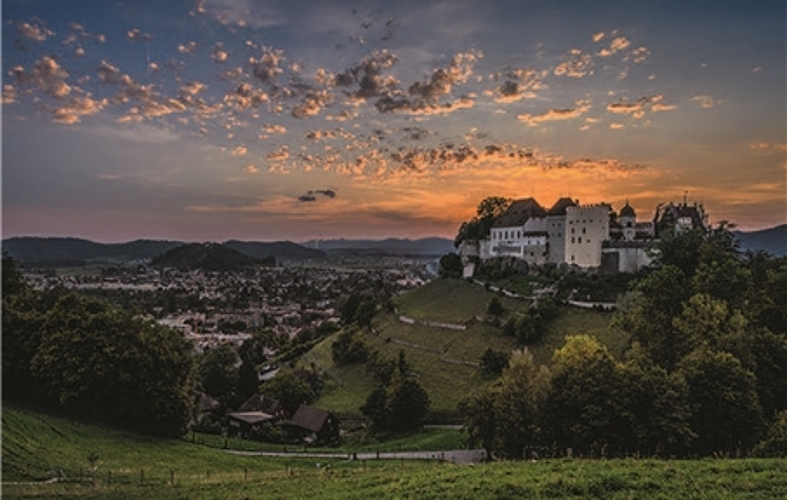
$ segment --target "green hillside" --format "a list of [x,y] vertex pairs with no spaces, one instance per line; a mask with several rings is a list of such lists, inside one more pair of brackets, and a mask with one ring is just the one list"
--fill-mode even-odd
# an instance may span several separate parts
[[[518,348],[514,340],[504,335],[502,329],[473,318],[484,315],[489,301],[494,297],[500,298],[507,315],[525,314],[529,306],[527,301],[498,296],[481,286],[458,279],[440,279],[398,297],[395,301],[399,314],[422,321],[454,323],[467,323],[467,329],[462,331],[401,322],[396,314],[378,314],[373,323],[374,334],[364,334],[367,344],[393,358],[403,349],[418,380],[431,396],[432,421],[457,420],[456,404],[474,389],[484,387],[492,382],[491,378],[482,374],[477,367],[484,350],[490,347],[497,350],[510,351]],[[363,364],[336,367],[331,358],[332,336],[319,344],[301,359],[305,366],[315,365],[328,374],[330,379],[316,405],[346,416],[358,416],[358,410],[374,387],[374,381]],[[597,338],[616,355],[621,354],[628,340],[624,333],[610,329],[611,314],[565,307],[561,309],[560,316],[549,325],[547,333],[542,342],[528,347],[538,363],[550,364],[553,351],[562,346],[566,335],[589,334]]]
[[[304,459],[239,456],[181,441],[148,438],[3,405],[3,498],[75,498],[176,499],[318,498],[333,499],[416,498],[499,499],[506,498],[740,498],[784,498],[787,493],[787,462],[778,459],[632,460],[580,460],[560,459],[529,462],[501,462],[471,466],[431,461]],[[99,454],[95,484],[88,478],[86,457],[93,451]],[[65,481],[45,483],[47,468],[60,467],[67,477]]]

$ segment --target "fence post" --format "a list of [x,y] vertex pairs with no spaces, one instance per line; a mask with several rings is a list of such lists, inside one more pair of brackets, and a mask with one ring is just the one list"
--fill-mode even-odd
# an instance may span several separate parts
[[244,468],[244,481],[248,480],[247,479],[248,473],[248,469],[246,468]]

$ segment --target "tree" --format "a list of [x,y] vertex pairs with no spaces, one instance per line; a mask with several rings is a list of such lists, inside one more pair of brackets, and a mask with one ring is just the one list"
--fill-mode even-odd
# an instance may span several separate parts
[[409,365],[405,359],[404,352],[400,351],[398,359],[395,363],[381,363],[377,359],[377,364],[381,366],[393,366],[393,370],[387,382],[379,385],[370,394],[360,410],[372,423],[374,429],[378,431],[398,431],[411,430],[419,428],[428,414],[431,399],[423,388],[411,375]]
[[487,348],[483,353],[481,357],[480,367],[482,372],[488,375],[496,376],[500,375],[509,362],[510,354],[506,352],[492,349],[493,348]]
[[278,400],[284,408],[290,415],[294,415],[298,408],[302,404],[307,404],[313,401],[315,394],[310,385],[297,376],[293,371],[286,369],[281,369],[274,378],[264,383],[261,388],[261,392],[267,396]]
[[508,458],[525,458],[524,449],[538,445],[541,441],[541,424],[545,398],[549,392],[551,375],[547,368],[536,365],[530,353],[518,351],[514,353],[501,379],[495,403],[496,431],[494,446],[497,453]]
[[635,346],[629,353],[629,358],[626,363],[617,366],[619,383],[615,395],[623,424],[618,431],[621,437],[623,451],[648,456],[683,456],[688,451],[691,441],[695,436],[690,427],[691,408],[688,397],[688,387],[682,377],[672,374],[655,364]]
[[202,389],[208,394],[220,402],[225,409],[233,407],[238,400],[237,390],[239,381],[239,372],[240,360],[235,351],[228,346],[223,345],[205,351],[199,362],[199,373]]
[[493,296],[488,304],[487,309],[487,313],[492,316],[497,317],[502,316],[504,309],[500,300],[497,296]]
[[687,356],[678,364],[678,372],[686,380],[693,409],[690,421],[692,430],[698,435],[691,449],[702,456],[718,452],[733,453],[746,450],[756,443],[762,429],[762,410],[757,396],[755,376],[741,365],[740,361],[731,354],[700,348]]
[[500,380],[487,389],[475,392],[459,403],[458,408],[464,417],[465,425],[468,435],[468,446],[482,446],[487,452],[488,457],[522,458],[526,448],[537,446],[542,442],[542,413],[546,396],[549,392],[550,374],[547,368],[536,366],[530,353],[517,351],[512,356]]
[[191,417],[195,384],[191,346],[181,335],[167,328],[133,317],[106,304],[66,292],[59,297],[46,316],[39,346],[31,361],[31,372],[42,384],[50,399],[69,412],[153,433],[173,436],[184,432]]
[[366,343],[356,329],[349,328],[342,331],[331,345],[332,358],[335,364],[339,366],[365,362],[369,354],[369,349]]
[[427,393],[420,383],[411,377],[403,376],[398,369],[386,390],[386,411],[388,415],[389,429],[393,431],[402,431],[420,429],[429,411],[430,399]]
[[447,253],[440,258],[439,265],[440,266],[439,273],[440,277],[448,278],[452,277],[457,278],[462,276],[463,268],[460,256],[455,253]]
[[765,437],[753,450],[754,456],[767,457],[774,457],[787,458],[787,411],[783,411],[778,414],[776,418],[769,428]]
[[567,336],[565,345],[554,353],[553,358],[551,389],[545,403],[544,422],[552,440],[560,446],[571,447],[578,453],[596,455],[619,452],[623,447],[618,431],[621,427],[621,418],[616,399],[616,388],[620,385],[615,363],[608,351],[597,340],[585,335]]
[[494,196],[482,200],[477,207],[476,216],[468,222],[463,222],[454,241],[455,247],[459,247],[463,240],[478,240],[488,237],[492,225],[495,219],[504,213],[512,203],[512,199]]

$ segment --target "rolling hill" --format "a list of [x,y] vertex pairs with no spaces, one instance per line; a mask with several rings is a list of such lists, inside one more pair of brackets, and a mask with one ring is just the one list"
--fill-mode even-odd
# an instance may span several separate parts
[[[397,314],[378,314],[373,321],[374,334],[365,333],[364,338],[368,345],[393,358],[403,349],[412,368],[432,401],[430,421],[439,422],[458,421],[457,403],[475,389],[484,387],[492,382],[491,378],[482,374],[478,368],[481,356],[487,347],[508,352],[518,348],[513,339],[504,335],[501,328],[473,318],[483,315],[490,300],[498,295],[481,286],[458,279],[438,279],[400,296],[394,301],[399,314],[421,321],[467,324],[466,331],[401,322]],[[301,362],[305,368],[314,365],[328,374],[329,380],[316,405],[349,417],[358,417],[358,410],[374,387],[374,383],[363,364],[336,367],[331,358],[331,346],[335,337],[329,337],[303,356]],[[541,342],[529,347],[537,363],[549,365],[555,349],[562,347],[566,335],[586,333],[598,338],[614,355],[619,356],[627,343],[627,335],[610,327],[611,314],[565,307],[561,309],[561,315],[549,325],[546,336]],[[505,297],[500,297],[507,314],[518,315],[528,311],[527,302]]]
[[747,232],[733,231],[740,244],[740,249],[746,251],[753,251],[762,250],[777,256],[783,256],[787,255],[787,224],[783,224],[778,226],[757,231]]
[[193,243],[174,248],[160,255],[151,261],[151,265],[158,267],[168,267],[191,270],[198,269],[205,271],[236,271],[246,268],[259,265],[275,265],[275,257],[270,257],[263,259],[255,258],[223,245],[215,243]]

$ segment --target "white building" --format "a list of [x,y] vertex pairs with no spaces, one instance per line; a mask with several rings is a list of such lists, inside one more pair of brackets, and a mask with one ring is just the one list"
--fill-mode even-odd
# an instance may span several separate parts
[[604,204],[599,205],[571,206],[566,209],[565,227],[566,231],[565,242],[565,262],[585,268],[601,266],[602,243],[609,239],[609,231],[611,206]]
[[521,259],[532,265],[565,264],[587,269],[598,268],[606,272],[636,272],[652,262],[649,250],[657,240],[659,232],[672,227],[682,230],[690,228],[706,230],[708,217],[701,205],[671,204],[658,206],[653,221],[638,222],[636,212],[627,201],[617,215],[609,204],[580,205],[578,200],[562,197],[548,210],[542,208],[534,198],[515,200],[506,211],[494,221],[487,240],[462,242],[460,252],[466,265],[465,276],[472,276],[475,261],[504,257]]

